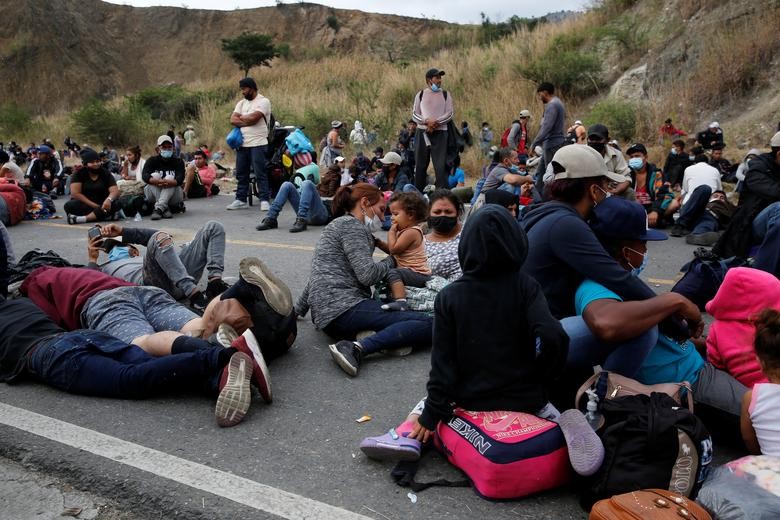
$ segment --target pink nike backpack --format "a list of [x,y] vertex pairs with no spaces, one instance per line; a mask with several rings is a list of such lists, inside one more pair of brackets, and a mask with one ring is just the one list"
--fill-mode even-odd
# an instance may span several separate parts
[[504,411],[474,412],[457,409],[448,423],[440,423],[436,431],[436,447],[447,456],[448,460],[466,474],[471,481],[476,492],[484,498],[494,500],[516,499],[565,485],[570,480],[571,472],[567,448],[561,429],[557,424],[530,414]]

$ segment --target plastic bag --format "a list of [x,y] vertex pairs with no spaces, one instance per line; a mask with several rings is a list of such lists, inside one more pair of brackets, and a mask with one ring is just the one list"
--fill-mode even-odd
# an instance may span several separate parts
[[230,148],[236,150],[243,145],[243,136],[240,128],[234,127],[228,134],[226,138],[226,142]]
[[767,520],[780,518],[780,458],[767,456],[748,456],[731,462],[712,471],[697,496],[698,502],[720,520]]

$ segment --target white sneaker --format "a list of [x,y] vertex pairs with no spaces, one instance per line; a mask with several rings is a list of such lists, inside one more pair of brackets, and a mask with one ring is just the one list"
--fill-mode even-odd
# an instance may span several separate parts
[[249,206],[247,202],[241,201],[237,199],[235,199],[231,204],[226,207],[226,210],[234,210],[247,209]]
[[260,206],[260,210],[264,212],[266,212],[270,209],[270,205],[268,201],[261,201]]

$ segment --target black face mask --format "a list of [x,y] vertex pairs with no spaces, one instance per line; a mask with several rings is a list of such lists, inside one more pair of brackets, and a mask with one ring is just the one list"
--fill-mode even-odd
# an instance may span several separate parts
[[457,225],[458,221],[457,217],[451,216],[432,216],[428,218],[428,223],[431,228],[439,233],[446,234],[452,231]]
[[588,145],[603,155],[606,149],[607,144],[605,143],[588,142]]

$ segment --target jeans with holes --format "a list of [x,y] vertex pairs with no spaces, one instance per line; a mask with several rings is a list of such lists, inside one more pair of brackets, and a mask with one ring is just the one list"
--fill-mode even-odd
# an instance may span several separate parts
[[258,183],[260,201],[270,201],[270,189],[267,170],[266,172],[266,157],[267,145],[262,146],[246,147],[239,148],[236,153],[236,162],[235,173],[237,181],[236,195],[236,199],[246,203],[248,197],[250,174],[250,165]]
[[773,274],[780,277],[780,202],[774,202],[762,210],[756,217],[753,222],[752,232],[753,236],[753,241],[760,244],[758,252],[755,256],[753,267]]
[[285,203],[289,201],[295,212],[298,218],[304,219],[308,224],[315,225],[323,225],[327,223],[329,214],[327,209],[323,203],[316,186],[311,180],[306,180],[302,182],[300,192],[292,182],[284,182],[281,186],[268,212],[266,217],[276,219],[282,210]]
[[130,345],[108,334],[90,330],[78,330],[60,334],[43,339],[34,349],[29,359],[27,370],[39,380],[50,386],[71,393],[125,399],[141,399],[169,392],[184,390],[201,390],[212,394],[216,393],[221,370],[219,354],[222,349],[217,347],[161,357],[154,357],[135,345]]
[[368,354],[382,350],[406,347],[415,347],[430,346],[432,342],[432,333],[433,317],[426,314],[411,311],[395,312],[381,310],[381,302],[371,299],[366,299],[340,315],[324,329],[327,334],[338,339],[354,339],[357,333],[364,331],[375,331],[376,334],[360,341],[364,352]]

